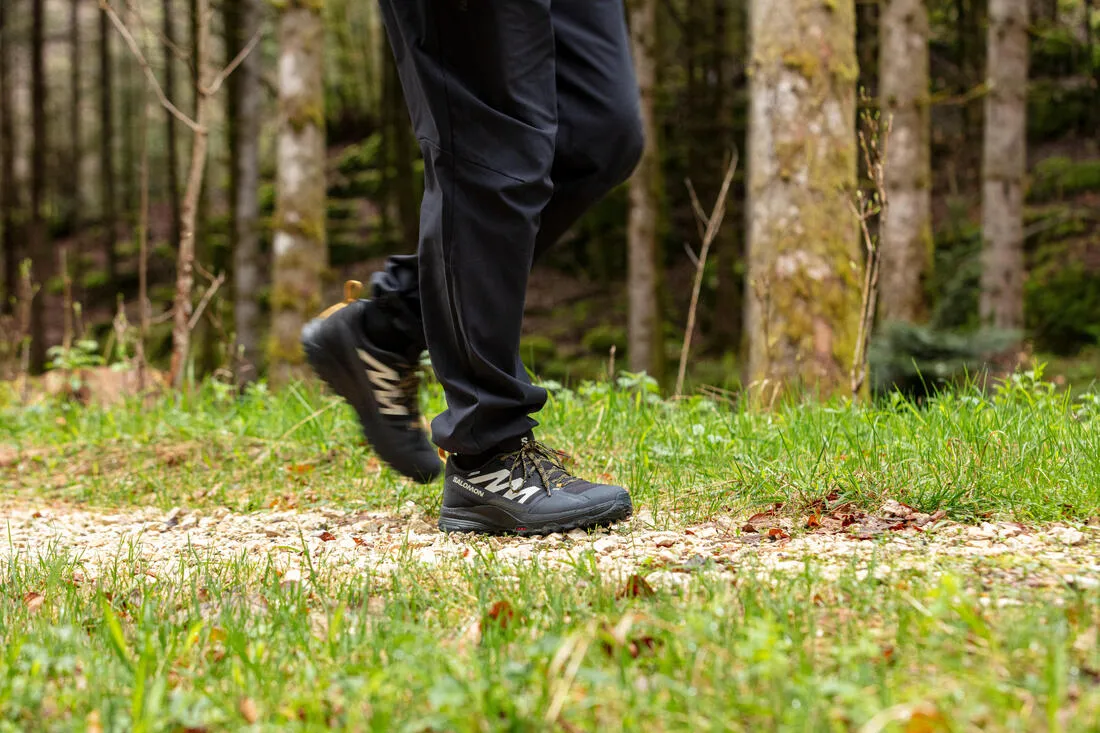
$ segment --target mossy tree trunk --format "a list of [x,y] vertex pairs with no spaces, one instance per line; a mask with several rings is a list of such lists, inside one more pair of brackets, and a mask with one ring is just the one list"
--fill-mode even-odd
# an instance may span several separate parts
[[1024,190],[1023,185],[1027,157],[1026,125],[1028,72],[1028,0],[991,0],[988,47],[988,93],[985,104],[985,135],[982,191],[983,249],[980,308],[982,323],[999,328],[1016,329],[1023,327],[1024,234],[1023,219]]
[[655,96],[657,92],[657,0],[634,0],[629,4],[631,33],[636,72],[641,98],[641,116],[646,143],[642,158],[629,183],[629,206],[627,236],[628,248],[628,358],[630,369],[635,372],[645,372],[659,380],[663,371],[660,296],[658,289],[658,233],[661,179],[659,145],[655,112]]
[[927,316],[924,287],[932,262],[931,175],[929,85],[929,19],[924,0],[883,0],[882,32],[880,68],[881,110],[892,119],[892,133],[888,142],[885,169],[889,214],[885,221],[881,238],[880,314],[882,319],[921,323]]
[[854,0],[754,0],[751,9],[751,106],[749,136],[749,189],[750,243],[746,319],[750,342],[747,378],[750,384],[768,383],[768,390],[806,387],[826,396],[847,390],[859,321],[861,261],[856,218],[850,207],[856,184],[855,85],[857,77]]
[[271,306],[273,315],[269,355],[270,372],[273,383],[284,383],[303,374],[303,355],[299,340],[302,327],[319,310],[322,274],[327,264],[325,233],[326,198],[323,75],[324,31],[320,0],[288,2],[282,13],[280,24],[279,97],[280,123],[277,159],[277,186],[276,217],[273,251],[274,280]]

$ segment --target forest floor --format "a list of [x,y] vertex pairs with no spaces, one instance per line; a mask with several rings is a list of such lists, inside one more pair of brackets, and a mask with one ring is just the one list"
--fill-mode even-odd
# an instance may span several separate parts
[[[377,463],[360,441],[351,411],[307,384],[272,393],[259,387],[238,398],[214,383],[183,395],[104,407],[43,400],[28,407],[0,399],[0,729],[165,730],[277,729],[474,730],[1091,730],[1100,715],[1100,399],[1069,395],[1023,374],[987,393],[963,390],[917,404],[899,399],[870,406],[789,404],[761,413],[699,397],[668,403],[637,379],[556,391],[544,412],[542,439],[571,453],[579,471],[630,486],[639,511],[611,529],[534,538],[447,536],[435,529],[439,488],[411,485]],[[442,406],[434,385],[424,399],[428,415]]]

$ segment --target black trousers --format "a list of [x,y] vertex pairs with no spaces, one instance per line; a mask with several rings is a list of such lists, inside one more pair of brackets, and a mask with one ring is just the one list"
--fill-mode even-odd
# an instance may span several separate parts
[[451,453],[476,454],[526,433],[538,424],[531,416],[544,406],[547,393],[531,383],[518,352],[528,280],[533,262],[571,227],[583,212],[632,174],[643,148],[638,96],[622,0],[380,0],[383,18],[425,164],[425,192],[421,208],[418,255],[393,257],[371,282],[374,296],[397,295],[422,319],[425,344],[449,408],[432,422],[433,442]]

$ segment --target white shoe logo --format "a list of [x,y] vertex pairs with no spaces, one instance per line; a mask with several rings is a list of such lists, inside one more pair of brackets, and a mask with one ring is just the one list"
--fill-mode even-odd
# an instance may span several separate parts
[[533,486],[523,487],[524,478],[512,478],[509,470],[503,469],[494,473],[481,475],[474,475],[467,477],[470,483],[476,484],[493,493],[502,495],[506,499],[517,501],[517,503],[523,504],[543,489],[539,486]]
[[397,387],[400,378],[396,371],[383,364],[363,349],[357,349],[358,355],[366,366],[368,377],[374,388],[375,399],[380,406],[379,412],[384,415],[395,416],[409,416],[409,410],[399,402],[403,396],[401,392]]

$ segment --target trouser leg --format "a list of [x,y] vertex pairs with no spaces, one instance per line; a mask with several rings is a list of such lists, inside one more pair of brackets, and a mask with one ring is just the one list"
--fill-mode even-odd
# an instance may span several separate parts
[[[566,232],[582,214],[630,175],[641,155],[643,143],[638,97],[622,3],[617,0],[553,0],[550,16],[552,35],[553,102],[557,119],[550,173],[553,194],[533,221],[537,227],[533,256],[536,260]],[[383,0],[383,9],[413,120],[425,151],[426,188],[420,254],[392,257],[372,281],[374,296],[397,296],[408,311],[419,315],[442,283],[429,258],[435,250],[477,252],[478,242],[454,244],[442,237],[425,237],[439,227],[438,218],[455,200],[433,184],[432,171],[438,171],[438,148],[423,143],[439,139],[438,124],[422,80],[422,70],[409,50],[410,37],[414,44],[427,37],[430,26],[420,22],[421,35],[407,33],[407,21],[412,17],[425,21],[431,13],[415,2],[414,12],[398,13],[390,0]],[[535,424],[528,416],[542,407],[546,395],[531,386],[518,354],[518,335],[507,345],[515,344],[514,369],[508,377],[479,383],[465,379],[454,342],[436,352],[452,352],[449,360],[441,362],[429,348],[437,374],[447,389],[449,382],[459,382],[459,410],[450,409],[432,426],[436,443],[453,452],[477,452],[525,431]],[[545,42],[542,38],[532,54],[522,38],[511,39],[528,69],[544,63]],[[457,216],[487,217],[495,208],[491,206],[482,211],[462,211]],[[424,44],[423,52],[442,53],[442,47]],[[458,123],[478,127],[481,123],[463,117]],[[502,373],[503,354],[497,353],[496,368]],[[465,333],[452,330],[457,342]],[[482,255],[496,251],[490,246]],[[499,106],[489,98],[493,110]]]
[[530,430],[537,423],[529,416],[543,407],[546,391],[532,386],[519,357],[519,341],[528,280],[541,213],[553,191],[550,178],[557,124],[553,36],[549,0],[382,0],[383,15],[425,162],[425,193],[422,205],[417,281],[426,342],[435,372],[445,390],[448,409],[433,421],[433,438],[440,447],[454,453],[479,453],[499,442]]

